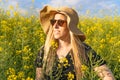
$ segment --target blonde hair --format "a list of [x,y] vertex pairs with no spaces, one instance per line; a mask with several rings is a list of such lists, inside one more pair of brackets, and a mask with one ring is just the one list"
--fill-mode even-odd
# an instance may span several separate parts
[[74,66],[76,74],[77,80],[81,80],[79,79],[82,78],[83,74],[81,69],[82,63],[82,62],[86,61],[85,49],[79,37],[79,36],[76,35],[71,32],[70,33],[71,40],[72,50],[72,54],[71,52],[74,64]]
[[[71,56],[73,60],[74,64],[74,66],[76,74],[77,80],[80,80],[78,79],[82,78],[83,74],[81,70],[81,66],[83,61],[87,61],[86,60],[85,50],[83,45],[79,37],[80,36],[78,36],[74,34],[70,31],[70,35],[72,48]],[[55,59],[56,51],[55,50],[51,48],[51,41],[55,40],[53,36],[53,30],[51,26],[50,27],[47,37],[46,36],[46,40],[44,50],[44,55],[43,62],[44,60],[43,67],[46,74],[50,74],[50,72],[52,69],[53,64]],[[50,67],[47,67],[48,66]]]
[[[83,74],[81,70],[82,62],[85,61],[86,61],[85,49],[81,41],[79,36],[74,34],[69,30],[71,42],[72,49],[71,54],[72,59],[73,59],[75,71],[76,72],[76,76],[77,80],[80,80],[82,78]],[[44,60],[43,67],[44,71],[46,74],[50,74],[50,72],[52,69],[53,64],[55,60],[56,50],[52,48],[51,42],[53,41],[57,42],[58,41],[54,39],[53,32],[53,28],[51,25],[49,26],[48,35],[47,33],[44,49],[44,55],[43,62]],[[47,67],[48,66],[50,67]]]
[[[50,26],[48,33],[46,37],[46,39],[44,49],[44,55],[43,60],[44,64],[43,62],[43,68],[46,74],[49,74],[49,71],[52,70],[52,66],[54,62],[54,57],[55,59],[54,54],[55,56],[55,51],[52,50],[51,45],[51,41],[54,40],[53,35],[53,29],[52,28],[54,27]],[[47,68],[45,67],[50,66]]]

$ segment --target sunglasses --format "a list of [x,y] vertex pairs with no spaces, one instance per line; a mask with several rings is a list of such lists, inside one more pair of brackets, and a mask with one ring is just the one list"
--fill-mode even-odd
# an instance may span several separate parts
[[51,19],[50,22],[52,26],[57,22],[58,25],[61,26],[66,22],[68,21],[64,20],[58,19],[60,20]]

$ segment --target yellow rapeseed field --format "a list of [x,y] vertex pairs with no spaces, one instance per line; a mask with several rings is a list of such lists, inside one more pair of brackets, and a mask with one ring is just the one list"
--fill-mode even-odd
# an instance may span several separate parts
[[[27,17],[21,16],[19,13],[15,12],[14,13],[11,17],[9,11],[4,12],[1,8],[0,13],[1,11],[0,16],[0,80],[35,80],[35,67],[34,62],[39,49],[44,43],[46,34],[44,34],[40,24],[39,25],[39,20],[37,16],[32,15]],[[80,21],[78,26],[85,34],[87,38],[85,42],[90,45],[91,45],[94,50],[104,59],[106,60],[107,64],[112,71],[116,79],[117,80],[119,80],[120,78],[120,16],[105,16],[101,18],[99,17],[94,17],[80,16]],[[82,67],[82,70],[87,70],[87,68],[84,64]],[[75,77],[70,74],[69,77]],[[13,9],[12,5],[10,8]]]

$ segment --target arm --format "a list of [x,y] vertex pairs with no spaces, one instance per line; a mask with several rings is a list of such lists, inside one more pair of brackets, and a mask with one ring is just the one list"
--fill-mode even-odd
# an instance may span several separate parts
[[43,80],[42,68],[36,68],[36,79],[34,80]]
[[104,64],[106,64],[106,60],[105,62],[101,57],[102,56],[97,55],[97,53],[88,45],[84,43],[85,49],[86,52],[88,57],[88,62],[90,66],[92,64],[94,67],[97,61],[97,65],[102,65],[98,67],[95,67],[94,69],[95,71],[99,77],[103,80],[115,80],[115,79],[112,73],[109,68]]
[[105,65],[102,65],[98,67],[95,67],[94,69],[96,73],[97,71],[98,76],[103,80],[115,80],[115,79],[112,73],[108,67],[104,64]]
[[44,80],[43,77],[44,79],[43,73],[42,69],[43,71],[42,67],[43,63],[43,56],[44,54],[43,47],[44,49],[43,45],[40,49],[40,50],[35,61],[36,71],[36,79],[34,80]]

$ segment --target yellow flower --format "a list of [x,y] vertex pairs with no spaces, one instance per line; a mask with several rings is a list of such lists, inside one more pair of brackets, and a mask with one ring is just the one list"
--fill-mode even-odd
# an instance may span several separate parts
[[17,39],[17,42],[20,43],[21,41],[21,39]]
[[9,68],[7,71],[7,75],[11,74],[12,75],[16,74],[15,73],[15,72],[14,68]]
[[29,45],[25,46],[24,45],[23,51],[24,53],[28,53],[31,49],[30,50]]
[[54,41],[51,41],[51,46],[54,50],[58,47],[58,43]]
[[109,43],[114,43],[115,40],[117,40],[117,37],[111,37],[111,40],[110,38]]
[[10,11],[6,11],[7,16],[10,16]]
[[105,47],[104,44],[101,44],[100,47],[102,49]]
[[4,36],[0,36],[0,39],[4,39],[6,37]]
[[9,7],[10,10],[13,10],[14,8],[11,4]]
[[2,25],[6,25],[7,23],[7,21],[3,20],[1,22]]
[[18,12],[15,11],[13,14],[15,15],[13,16],[18,16]]
[[105,42],[105,39],[101,39],[100,42],[103,43]]
[[58,64],[58,68],[61,68],[62,67],[61,64]]
[[16,66],[16,61],[14,63]]
[[27,69],[29,69],[29,66],[25,65],[24,66],[25,71]]
[[60,61],[60,63],[65,63],[63,62],[68,63],[68,60],[65,58],[61,58]]
[[9,42],[8,45],[11,46],[12,44],[12,42]]
[[3,48],[1,46],[0,48],[0,52],[2,52]]
[[23,60],[27,61],[31,58],[28,56],[23,56],[22,58]]
[[18,79],[20,79],[24,77],[24,73],[25,72],[21,71],[19,72],[18,73]]
[[115,43],[115,46],[120,46],[120,41],[119,41]]
[[81,69],[83,72],[87,70],[87,66],[83,65],[82,65]]
[[8,80],[17,80],[17,76],[15,75],[9,75],[7,79]]
[[67,58],[61,58],[59,62],[63,64],[64,67],[67,67],[69,65],[68,62]]
[[16,54],[18,55],[22,53],[22,50],[16,50]]
[[118,56],[118,61],[120,64],[120,56]]
[[25,80],[33,80],[33,78],[27,77],[27,79]]
[[73,80],[74,78],[74,74],[73,74],[70,72],[69,71],[67,79],[69,80]]

